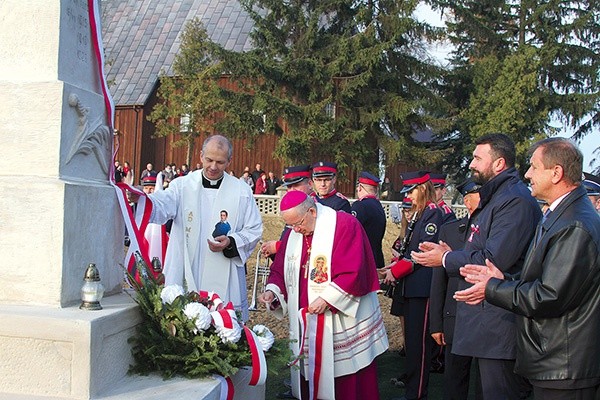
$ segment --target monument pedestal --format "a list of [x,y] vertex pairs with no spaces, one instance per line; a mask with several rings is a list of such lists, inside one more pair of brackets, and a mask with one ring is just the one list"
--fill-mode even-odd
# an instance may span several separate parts
[[127,339],[135,333],[135,327],[141,320],[137,306],[133,300],[125,294],[121,294],[102,299],[103,310],[95,311],[80,310],[77,306],[65,308],[53,308],[41,306],[0,306],[0,318],[3,322],[0,326],[0,359],[4,361],[0,365],[0,398],[14,399],[18,393],[26,398],[32,398],[48,396],[69,399],[91,399],[108,390],[125,377],[132,359]]
[[[102,299],[103,309],[98,311],[85,311],[76,306],[65,308],[53,308],[38,306],[0,306],[0,361],[0,400],[23,400],[64,399],[89,400],[142,399],[146,400],[172,398],[180,400],[218,400],[220,395],[220,383],[214,379],[193,380],[182,378],[164,380],[158,375],[143,376],[126,374],[133,360],[127,339],[135,334],[135,326],[142,320],[136,304],[126,293]],[[248,386],[251,368],[241,369],[233,378],[236,399],[264,399],[265,386]]]

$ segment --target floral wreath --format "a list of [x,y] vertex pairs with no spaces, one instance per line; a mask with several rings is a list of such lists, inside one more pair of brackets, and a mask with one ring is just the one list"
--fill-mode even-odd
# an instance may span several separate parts
[[136,292],[134,300],[139,304],[142,317],[142,321],[136,330],[136,334],[129,338],[135,363],[130,368],[130,372],[145,375],[151,372],[159,372],[165,379],[178,375],[190,378],[203,378],[216,375],[228,379],[242,367],[252,366],[250,385],[259,385],[265,383],[267,372],[267,366],[265,354],[268,350],[269,373],[277,374],[280,365],[285,365],[290,359],[291,353],[286,340],[280,339],[276,341],[271,331],[265,325],[255,325],[251,330],[242,323],[231,303],[225,304],[216,293],[207,291],[189,292],[179,285],[163,285],[164,276],[154,277],[142,257],[136,254],[136,267],[141,278],[139,282],[129,279]]

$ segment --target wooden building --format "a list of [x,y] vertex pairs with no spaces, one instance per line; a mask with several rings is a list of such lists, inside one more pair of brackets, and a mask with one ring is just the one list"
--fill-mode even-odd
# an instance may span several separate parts
[[[161,75],[173,76],[173,63],[180,46],[180,36],[188,20],[198,18],[202,21],[210,38],[229,50],[246,51],[252,47],[249,35],[254,23],[236,0],[102,0],[103,37],[108,82],[116,106],[115,121],[119,145],[117,158],[121,163],[128,161],[133,169],[136,183],[147,163],[152,163],[157,171],[163,169],[167,163],[175,163],[179,166],[185,162],[185,147],[174,147],[175,137],[154,138],[155,127],[147,118],[158,101],[157,94]],[[281,161],[272,157],[277,144],[277,135],[265,134],[255,140],[250,149],[246,140],[233,139],[234,153],[231,168],[238,177],[247,165],[252,171],[256,163],[260,163],[263,169],[281,176],[284,166]],[[338,183],[338,190],[350,197],[354,197],[355,183],[358,171],[346,171],[347,180]],[[388,175],[397,189],[401,185],[400,172],[411,168],[397,164],[389,170]],[[200,151],[204,137],[199,137],[193,151],[191,170],[200,162]]]

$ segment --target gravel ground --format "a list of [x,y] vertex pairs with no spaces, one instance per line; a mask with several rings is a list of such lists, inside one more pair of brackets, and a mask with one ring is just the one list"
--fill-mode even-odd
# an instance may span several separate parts
[[[402,330],[399,318],[389,314],[391,300],[380,293],[379,297],[385,325],[387,331],[390,344],[390,350],[398,350],[403,347],[403,337]],[[249,325],[263,324],[269,328],[277,338],[285,338],[288,334],[288,319],[278,320],[268,313],[263,305],[257,301],[257,306],[258,310],[250,313]],[[279,239],[284,224],[279,217],[267,216],[263,216],[264,231],[263,232],[263,241]],[[393,242],[397,237],[400,230],[398,225],[388,222],[383,243],[384,256],[388,262],[391,258],[391,247]],[[248,263],[248,272],[247,279],[249,302],[252,300],[256,260],[256,249]],[[262,287],[259,276],[259,282],[257,295],[261,293]],[[264,257],[259,261],[264,264]]]

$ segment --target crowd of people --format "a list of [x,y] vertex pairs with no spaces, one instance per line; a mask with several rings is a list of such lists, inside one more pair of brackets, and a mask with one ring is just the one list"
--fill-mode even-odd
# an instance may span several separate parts
[[[214,291],[240,311],[244,322],[248,317],[245,264],[262,237],[262,223],[253,194],[269,193],[281,186],[288,190],[280,201],[280,215],[286,226],[278,239],[261,242],[260,252],[273,259],[267,285],[259,300],[278,318],[288,317],[296,366],[290,369],[289,391],[280,393],[282,398],[313,399],[379,399],[376,358],[388,349],[388,336],[399,333],[385,331],[378,294],[383,283],[393,303],[390,312],[403,320],[406,361],[392,383],[405,389],[404,399],[427,399],[430,371],[444,371],[444,399],[524,399],[533,394],[535,399],[597,399],[600,394],[600,345],[593,339],[600,328],[600,178],[582,172],[583,158],[577,146],[567,139],[553,138],[537,142],[531,149],[524,183],[515,167],[516,150],[513,141],[505,134],[488,134],[477,139],[470,167],[472,177],[456,186],[469,214],[458,220],[443,199],[447,188],[446,175],[414,170],[402,174],[402,235],[394,242],[392,260],[385,260],[382,245],[387,219],[379,197],[393,190],[390,183],[365,170],[359,174],[353,203],[336,190],[337,165],[329,161],[286,167],[281,180],[256,165],[254,172],[246,168],[239,179],[227,173],[233,153],[230,140],[215,134],[204,141],[198,171],[167,180],[168,189],[147,194],[152,204],[151,223],[173,222],[164,267],[166,283],[186,284],[189,289]],[[142,181],[157,177],[150,163],[140,177]]]
[[[267,173],[261,169],[261,164],[256,164],[255,170],[251,172],[249,167],[245,167],[240,179],[249,185],[254,194],[258,194],[277,195],[277,189],[283,184],[282,180],[271,171]],[[155,171],[153,163],[147,163],[146,167],[141,173],[138,181],[140,185],[144,185],[148,177],[154,178],[155,182],[160,174],[164,188],[168,187],[169,183],[176,178],[188,175],[190,171],[188,164],[183,164],[178,168],[176,163],[166,164],[163,170]],[[114,178],[115,182],[124,182],[130,185],[134,185],[134,173],[129,162],[120,163],[119,161],[115,161],[115,167]],[[193,171],[202,170],[202,165],[200,162]],[[233,170],[227,172],[230,176],[235,176]]]

